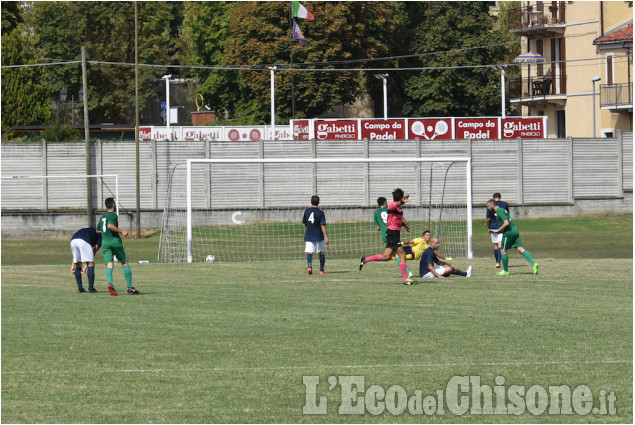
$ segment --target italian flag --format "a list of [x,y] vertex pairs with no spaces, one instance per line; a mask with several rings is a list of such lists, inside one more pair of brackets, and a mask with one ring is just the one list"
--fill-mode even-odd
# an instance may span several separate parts
[[314,16],[309,12],[307,10],[299,1],[292,1],[292,7],[293,17],[301,18],[309,20],[314,20]]

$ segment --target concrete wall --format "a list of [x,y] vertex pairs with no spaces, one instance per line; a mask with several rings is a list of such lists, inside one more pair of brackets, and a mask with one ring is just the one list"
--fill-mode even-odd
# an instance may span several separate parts
[[[467,156],[472,158],[472,182],[474,218],[483,217],[485,201],[496,191],[501,192],[516,217],[571,216],[581,214],[632,213],[632,132],[619,134],[619,139],[553,139],[526,141],[512,140],[470,141],[424,141],[274,142],[251,143],[225,142],[145,142],[141,150],[141,229],[160,229],[171,168],[187,158],[271,158],[395,157]],[[5,179],[9,176],[81,174],[85,173],[84,144],[71,143],[42,145],[3,143],[1,160],[2,186],[2,238],[65,237],[89,223],[86,213],[86,178],[72,179],[46,184],[41,180]],[[260,189],[248,201],[247,208],[286,203],[291,207],[303,206],[315,190],[323,199],[324,206],[353,205],[372,208],[377,196],[387,196],[396,185],[408,191],[421,204],[433,190],[429,188],[429,173],[422,164],[418,173],[411,167],[389,178],[381,168],[369,172],[365,184],[346,184],[346,178],[322,178],[312,182],[296,163],[287,166],[297,177],[260,184]],[[95,145],[91,159],[95,174],[118,174],[119,179],[120,224],[127,229],[136,229],[136,191],[134,142],[108,142]],[[258,172],[241,176],[223,167],[193,176],[200,209],[212,208],[223,203],[223,199],[247,188],[246,184],[258,184]],[[93,222],[101,215],[103,199],[112,194],[113,181],[92,185],[95,214]],[[174,178],[176,194],[183,195],[184,179],[182,175]]]

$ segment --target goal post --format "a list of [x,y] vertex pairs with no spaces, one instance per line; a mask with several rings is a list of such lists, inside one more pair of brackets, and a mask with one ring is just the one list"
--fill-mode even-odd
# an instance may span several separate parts
[[472,212],[471,159],[467,157],[442,157],[322,158],[240,158],[188,159],[185,164],[175,166],[170,176],[162,227],[158,260],[164,262],[200,262],[210,254],[220,261],[232,261],[274,259],[299,259],[304,257],[302,211],[310,205],[311,196],[317,194],[320,198],[320,208],[325,211],[329,236],[332,242],[326,247],[329,257],[352,257],[383,251],[383,244],[373,222],[373,213],[378,207],[376,201],[378,196],[386,197],[390,203],[392,190],[399,187],[411,195],[403,213],[413,229],[413,234],[403,234],[402,239],[420,237],[423,231],[428,229],[441,239],[441,251],[447,255],[472,258]]

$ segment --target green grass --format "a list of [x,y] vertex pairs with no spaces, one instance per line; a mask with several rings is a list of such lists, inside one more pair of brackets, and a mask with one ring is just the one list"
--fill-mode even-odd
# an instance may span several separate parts
[[[121,296],[111,298],[105,290],[102,264],[97,265],[97,294],[77,294],[70,268],[68,241],[2,241],[2,420],[7,423],[41,422],[54,423],[238,423],[339,423],[504,422],[533,423],[633,423],[633,315],[632,216],[574,219],[518,220],[523,242],[540,264],[541,275],[535,276],[521,255],[510,253],[510,277],[496,277],[489,240],[481,223],[475,223],[475,260],[456,259],[458,267],[475,266],[473,279],[453,277],[408,287],[399,284],[400,276],[394,264],[368,264],[360,274],[356,261],[327,259],[327,275],[307,276],[304,261],[198,264],[132,264],[134,285],[143,292],[139,297],[124,294],[123,273],[118,265],[113,275]],[[375,384],[387,389],[396,383],[411,395],[418,389],[426,396],[444,389],[452,376],[480,376],[481,383],[493,387],[496,376],[504,376],[506,386],[588,385],[596,396],[602,389],[617,395],[617,415],[514,415],[456,416],[449,412],[431,417],[409,415],[338,415],[341,386],[328,391],[329,376],[364,375],[366,389]],[[328,396],[327,415],[302,415],[306,395],[302,376],[319,376],[318,396]],[[157,236],[123,242],[132,260],[156,258]],[[588,256],[580,241],[593,247]]]

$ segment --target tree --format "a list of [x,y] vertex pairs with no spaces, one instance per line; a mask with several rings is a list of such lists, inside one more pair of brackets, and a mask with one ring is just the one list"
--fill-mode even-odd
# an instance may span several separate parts
[[[276,65],[282,70],[276,71],[276,114],[283,123],[292,116],[290,58],[289,2],[236,2],[226,3],[204,2],[188,5],[185,24],[190,27],[194,42],[195,62],[214,65],[259,66],[259,70],[221,71],[207,71],[198,73],[202,79],[199,90],[219,112],[227,111],[230,117],[247,117],[252,124],[269,122],[269,108],[262,106],[270,103],[269,71],[261,65]],[[379,2],[312,2],[306,5],[316,17],[314,21],[297,20],[307,39],[305,46],[293,40],[296,117],[311,117],[316,116],[341,103],[350,103],[366,90],[366,77],[357,72],[302,72],[298,68],[317,67],[335,68],[337,64],[308,64],[325,62],[342,61],[387,55],[399,34],[399,27],[402,21],[401,3]],[[205,25],[196,21],[202,17]]]
[[[2,70],[2,133],[16,125],[39,125],[51,123],[52,110],[48,99],[47,76],[43,68],[39,67],[25,67],[21,68],[6,68]],[[12,32],[3,35],[1,39],[2,49],[2,66],[32,64],[38,62],[41,53],[36,47],[37,37],[32,34],[25,24],[18,24]]]
[[[509,35],[506,30],[494,29],[495,18],[491,16],[487,2],[417,2],[412,4],[409,10],[409,18],[415,18],[410,50],[422,55],[418,61],[418,67],[448,67],[444,69],[422,70],[404,78],[404,97],[402,113],[406,116],[476,116],[499,115],[500,91],[499,75],[488,66],[480,68],[460,68],[463,66],[501,64],[509,56],[510,44]],[[485,48],[479,46],[491,46]]]
[[[88,60],[129,64],[134,62],[134,4],[130,2],[36,2],[33,6],[35,27],[40,36],[39,45],[48,58],[55,60],[79,60],[81,56],[81,46],[86,46]],[[88,96],[91,122],[132,122],[134,117],[134,68],[129,65],[90,64],[88,68],[89,90]],[[139,42],[139,63],[171,65],[177,52],[177,44],[173,41],[178,38],[182,18],[183,2],[138,2]],[[79,64],[47,67],[50,82],[48,95],[55,96],[63,86],[71,93],[78,93],[81,86],[81,72]],[[148,68],[139,66],[140,105],[150,98],[155,97],[160,78],[169,68]]]

